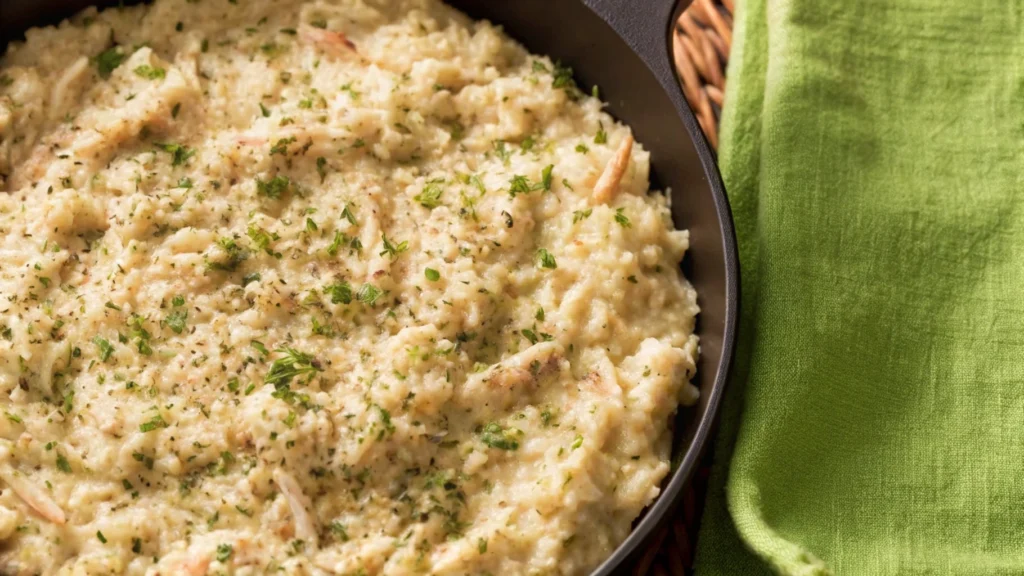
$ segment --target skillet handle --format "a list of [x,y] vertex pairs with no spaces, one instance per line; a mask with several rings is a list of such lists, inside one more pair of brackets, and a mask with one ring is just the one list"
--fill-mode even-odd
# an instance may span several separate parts
[[649,67],[666,90],[680,91],[670,59],[670,32],[678,14],[690,4],[692,0],[582,0],[584,4],[609,25]]

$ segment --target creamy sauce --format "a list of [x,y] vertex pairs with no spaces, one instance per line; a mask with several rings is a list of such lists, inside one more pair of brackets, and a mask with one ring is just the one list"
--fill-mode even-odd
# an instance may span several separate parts
[[157,0],[152,6],[84,12],[57,27],[32,30],[0,63],[0,574],[581,574],[595,567],[623,540],[669,470],[670,421],[678,405],[694,402],[696,294],[678,270],[689,236],[673,228],[665,195],[648,192],[649,154],[552,60],[531,55],[499,30],[433,1]]

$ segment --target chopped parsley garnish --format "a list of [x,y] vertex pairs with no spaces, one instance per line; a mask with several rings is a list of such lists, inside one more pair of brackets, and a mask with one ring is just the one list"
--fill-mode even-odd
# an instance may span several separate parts
[[571,67],[562,66],[561,64],[556,63],[553,73],[553,79],[552,86],[555,88],[561,88],[574,95],[574,94],[579,91],[573,78],[573,71]]
[[427,184],[423,189],[421,193],[415,196],[414,200],[418,202],[423,206],[429,209],[432,209],[442,204],[440,200],[443,190],[439,182],[433,181]]
[[396,429],[391,420],[391,415],[389,411],[378,405],[374,404],[374,406],[378,411],[383,429],[378,434],[377,439],[380,440],[386,435],[392,435]]
[[160,149],[172,155],[172,166],[177,166],[185,164],[189,158],[195,155],[195,150],[178,144],[164,143],[157,143],[156,146]]
[[383,296],[383,291],[379,288],[369,283],[364,283],[359,290],[356,296],[359,301],[372,307],[382,294]]
[[549,427],[552,423],[555,416],[549,409],[546,409],[541,412],[540,416],[543,427]]
[[250,341],[250,346],[258,351],[264,358],[269,355],[269,351],[263,343],[256,340]]
[[335,336],[335,332],[331,326],[326,324],[321,323],[319,319],[314,316],[311,321],[312,323],[311,330],[312,334],[324,336],[331,338]]
[[306,230],[311,233],[318,231],[318,226],[312,218],[307,217],[305,222],[306,226]]
[[351,210],[351,205],[346,205],[342,212],[341,216],[348,221],[351,225],[356,226],[357,222],[353,212]]
[[531,183],[527,177],[520,175],[513,175],[510,181],[509,190],[510,196],[514,198],[517,194],[530,192],[543,189],[545,184],[541,183]]
[[430,281],[435,282],[440,279],[440,274],[437,270],[430,268],[426,268],[424,272],[426,278]]
[[287,138],[281,138],[271,147],[270,152],[271,155],[279,154],[282,155],[286,155],[288,151],[288,146],[296,141],[295,136]]
[[557,264],[555,258],[547,249],[541,248],[537,252],[539,263],[543,268],[552,269],[557,269]]
[[593,142],[596,144],[603,144],[607,143],[607,133],[603,127],[603,123],[599,123],[599,128],[594,138]]
[[318,372],[322,371],[320,364],[315,358],[290,347],[283,347],[275,351],[285,356],[274,361],[264,379],[265,383],[272,384],[276,387],[286,387],[296,377],[306,376],[310,379]]
[[216,551],[216,559],[220,562],[226,562],[232,556],[233,550],[233,546],[229,544],[218,544]]
[[133,553],[137,554],[141,554],[142,543],[141,539],[133,536],[132,541],[132,545],[131,549]]
[[134,73],[139,76],[151,80],[166,78],[166,69],[159,67],[155,67],[148,65],[142,65],[134,68]]
[[59,470],[65,473],[70,474],[72,473],[72,469],[69,462],[63,454],[58,453],[56,459],[56,465]]
[[514,226],[514,222],[513,218],[509,212],[503,210],[501,213],[504,219],[507,228],[511,228]]
[[97,531],[96,534],[97,539],[102,543],[105,544],[108,542],[107,538],[105,537],[101,531]]
[[478,175],[473,175],[469,177],[469,183],[473,185],[477,188],[481,195],[486,194],[486,189],[484,185],[480,179]]
[[223,237],[216,241],[224,256],[216,260],[207,259],[206,266],[208,270],[231,271],[235,270],[241,263],[248,258],[248,252],[236,243],[232,238]]
[[261,115],[266,118],[270,116],[271,114],[270,110],[261,102],[258,104],[261,112]]
[[152,470],[154,466],[155,462],[154,458],[138,452],[132,452],[132,458],[136,461],[142,463],[147,469]]
[[272,242],[279,240],[280,236],[278,234],[269,232],[262,228],[251,223],[247,230],[247,234],[252,241],[257,250],[263,251],[268,254],[276,258],[281,258],[281,254],[274,251],[271,247]]
[[536,334],[533,330],[529,329],[523,329],[519,332],[532,344],[537,344],[539,340]]
[[16,414],[10,412],[6,412],[4,413],[7,419],[14,423],[22,423],[23,421],[21,417]]
[[535,72],[550,72],[550,70],[542,61],[538,60],[534,60],[532,63],[532,70]]
[[147,421],[142,423],[139,428],[141,432],[145,433],[150,432],[159,428],[164,428],[168,427],[168,423],[163,419],[161,414],[158,413]]
[[593,209],[589,208],[584,210],[577,210],[573,212],[573,224],[577,223],[585,219],[590,217]]
[[571,450],[575,450],[581,447],[583,443],[584,439],[582,435],[577,434],[571,446]]
[[145,329],[143,325],[145,318],[136,314],[132,314],[131,318],[127,321],[129,328],[129,336],[135,340],[138,351],[145,356],[152,355],[153,351],[149,343],[151,336],[149,332]]
[[336,231],[333,239],[330,245],[328,246],[327,251],[329,255],[334,256],[337,254],[341,246],[347,241],[347,237],[342,233],[340,231]]
[[256,180],[257,193],[262,196],[268,197],[274,199],[278,199],[290,188],[291,182],[288,177],[277,175],[267,181],[265,181],[257,177]]
[[545,320],[545,313],[543,307],[538,307],[538,308],[535,314],[535,318],[537,321],[541,321],[541,322]]
[[347,532],[346,527],[338,521],[335,521],[330,524],[330,529],[332,533],[337,538],[342,542],[346,542],[349,540],[349,536]]
[[508,165],[512,153],[506,149],[506,143],[501,140],[496,140],[491,143],[495,152],[495,153],[501,160],[504,165]]
[[326,158],[322,157],[318,157],[316,160],[316,169],[322,183],[324,182],[326,175],[326,168],[327,162]]
[[91,341],[98,347],[100,359],[102,362],[106,362],[110,358],[115,348],[105,339],[97,335]]
[[543,168],[542,173],[542,180],[541,184],[544,191],[551,191],[552,179],[552,175],[553,165],[548,165]]
[[408,241],[402,241],[396,244],[395,244],[387,238],[386,234],[382,233],[383,250],[378,254],[381,256],[388,255],[393,260],[397,258],[401,253],[408,250]]
[[449,121],[443,123],[448,130],[452,139],[457,141],[462,139],[465,134],[465,126],[457,119]]
[[519,449],[519,443],[515,438],[516,430],[511,428],[507,429],[503,428],[494,421],[484,426],[480,434],[480,438],[483,443],[490,447],[508,451],[513,451]]
[[628,218],[624,213],[624,208],[618,208],[615,213],[614,218],[616,222],[625,228],[630,228],[631,226],[630,220]]
[[188,177],[182,177],[177,184],[178,188],[190,189],[194,186],[192,180]]
[[341,281],[324,287],[324,293],[331,295],[331,302],[334,304],[347,304],[351,303],[353,297],[352,286],[346,281]]
[[[288,415],[281,421],[289,428],[294,428],[295,422],[297,418],[297,414],[293,411],[289,411]],[[290,404],[293,402],[288,399],[292,396],[289,394],[283,394],[282,398],[289,402]]]
[[589,148],[584,144],[580,143],[575,147],[575,151],[581,153],[585,154],[589,152]]
[[284,46],[280,45],[275,42],[271,42],[260,45],[260,51],[270,59],[272,59],[288,49]]
[[353,88],[351,82],[341,85],[340,90],[348,93],[349,97],[353,100],[357,100],[360,96],[359,92]]
[[107,80],[115,69],[120,66],[127,57],[123,50],[120,46],[114,46],[100,53],[95,59],[100,77]]

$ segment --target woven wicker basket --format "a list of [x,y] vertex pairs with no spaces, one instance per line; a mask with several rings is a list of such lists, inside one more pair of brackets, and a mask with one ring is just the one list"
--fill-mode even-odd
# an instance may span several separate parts
[[[672,43],[677,72],[687,101],[693,110],[710,145],[717,150],[719,121],[724,101],[725,71],[731,47],[735,0],[694,0],[692,5],[681,15],[673,31]],[[678,509],[668,526],[652,539],[643,557],[634,568],[633,574],[643,574],[682,576],[691,572],[697,536],[709,474],[709,459],[705,458],[704,462],[695,473]]]
[[718,148],[718,121],[724,101],[725,70],[731,48],[734,6],[735,0],[694,0],[693,4],[681,14],[674,29],[672,41],[676,66],[687,101],[695,113],[703,131],[714,149]]

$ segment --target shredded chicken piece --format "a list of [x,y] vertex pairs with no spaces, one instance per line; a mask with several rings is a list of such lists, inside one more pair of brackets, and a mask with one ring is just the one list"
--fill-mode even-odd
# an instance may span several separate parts
[[316,45],[321,48],[336,54],[344,54],[345,52],[358,53],[356,45],[343,34],[340,32],[332,31],[314,27],[306,24],[301,24],[298,31],[300,39],[305,42]]
[[191,558],[182,562],[177,568],[176,573],[183,574],[190,576],[202,576],[206,574],[212,559],[209,555],[205,554],[200,556]]
[[0,478],[30,507],[41,516],[50,522],[60,525],[66,524],[66,517],[64,511],[43,490],[32,484],[24,477],[5,464],[0,469]]
[[455,400],[462,406],[473,407],[489,417],[496,416],[496,411],[506,410],[521,398],[536,388],[540,379],[558,371],[563,356],[560,345],[555,342],[540,342],[506,358],[482,372],[471,374],[455,394]]
[[634,140],[631,135],[627,135],[620,145],[611,161],[607,164],[594,189],[592,204],[606,204],[611,201],[617,191],[620,182],[629,164]]
[[336,566],[338,562],[336,553],[327,557],[321,556],[316,557],[313,562],[316,567],[332,575],[335,575],[341,573],[336,570]]
[[293,516],[296,537],[306,542],[317,544],[317,532],[314,519],[310,513],[311,503],[304,493],[296,480],[281,468],[276,468],[273,473],[273,479],[285,497]]
[[302,130],[293,130],[285,129],[276,134],[273,140],[265,130],[249,130],[235,134],[220,142],[229,145],[236,144],[247,147],[269,146],[271,143],[294,138],[295,142],[283,142],[286,148],[291,146],[292,151],[301,148],[305,152],[310,152],[315,154],[336,151],[340,143],[351,142],[353,133],[347,131],[335,130],[325,127],[318,127]]
[[241,538],[234,543],[234,551],[232,559],[236,566],[242,566],[259,563],[260,559],[260,548],[250,540],[245,538]]
[[82,56],[63,72],[53,87],[51,94],[48,118],[51,123],[58,120],[62,113],[66,113],[66,101],[71,95],[71,86],[81,78],[89,69],[89,58]]
[[70,145],[75,136],[65,124],[49,134],[41,143],[36,144],[28,158],[23,161],[20,166],[15,162],[15,170],[10,174],[8,191],[16,191],[42,178],[50,164],[56,160],[56,150]]

